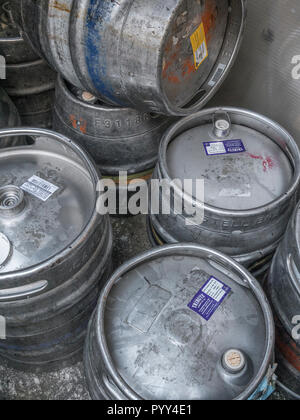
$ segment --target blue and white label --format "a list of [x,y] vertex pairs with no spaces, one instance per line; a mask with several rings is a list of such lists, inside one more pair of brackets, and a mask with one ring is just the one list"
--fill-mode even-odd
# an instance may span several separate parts
[[232,290],[224,283],[217,279],[212,276],[204,285],[199,291],[188,305],[188,307],[199,315],[207,321],[209,321],[212,316]]
[[207,156],[211,156],[229,154],[241,153],[246,151],[245,147],[242,141],[242,140],[237,139],[239,140],[229,140],[221,141],[207,142],[203,143],[205,150]]

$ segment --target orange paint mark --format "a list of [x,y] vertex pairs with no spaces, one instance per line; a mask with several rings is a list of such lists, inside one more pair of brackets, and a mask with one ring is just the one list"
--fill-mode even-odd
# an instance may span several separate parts
[[192,60],[188,58],[189,59],[186,59],[183,65],[182,77],[184,78],[186,76],[195,73],[197,71],[194,64]]
[[87,121],[84,120],[80,118],[81,119],[77,119],[76,116],[72,115],[70,115],[70,120],[74,129],[81,131],[84,134],[86,134],[87,130]]
[[53,4],[53,7],[61,11],[68,12],[66,13],[71,13],[71,11],[67,6],[67,5],[61,3],[56,0],[55,0]]
[[175,75],[170,75],[169,74],[168,79],[171,83],[177,84],[181,83],[179,78]]

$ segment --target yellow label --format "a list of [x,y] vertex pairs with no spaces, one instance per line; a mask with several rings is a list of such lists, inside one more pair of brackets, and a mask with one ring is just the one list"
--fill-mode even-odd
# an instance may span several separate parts
[[197,29],[191,36],[190,38],[194,55],[195,67],[197,70],[200,66],[208,56],[208,52],[206,38],[203,22],[201,24]]

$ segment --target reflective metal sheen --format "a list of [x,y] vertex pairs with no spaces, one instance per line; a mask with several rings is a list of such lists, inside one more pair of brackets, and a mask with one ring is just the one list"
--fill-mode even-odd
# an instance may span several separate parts
[[[216,251],[195,245],[179,244],[153,249],[131,260],[116,271],[108,282],[100,297],[99,304],[90,324],[85,351],[85,367],[89,389],[93,399],[168,400],[240,400],[249,398],[267,375],[273,359],[274,328],[271,310],[261,287],[249,273],[232,259]],[[208,320],[202,317],[188,306],[199,291],[213,277],[232,290]],[[230,356],[230,364],[236,365],[236,354],[245,359],[229,373],[223,364],[224,354],[235,351],[234,357]]]
[[[204,204],[196,200],[191,190],[185,190],[190,200],[199,211],[204,207],[204,220],[202,224],[197,223],[195,217],[187,214],[176,214],[173,203],[171,207],[171,214],[154,214],[150,216],[151,231],[162,243],[193,242],[212,247],[230,255],[248,267],[260,260],[264,261],[276,248],[284,233],[295,204],[295,197],[300,178],[300,153],[295,141],[284,129],[274,122],[258,114],[245,110],[234,108],[212,108],[181,120],[167,131],[161,143],[159,161],[152,179],[165,179],[170,182],[176,178],[182,182],[186,179],[204,179]],[[227,141],[235,141],[239,149],[226,149]],[[222,137],[216,134],[216,125],[226,129]],[[160,198],[162,203],[167,199],[161,188]],[[176,187],[173,191],[173,196],[178,197]]]
[[0,130],[0,138],[5,137],[24,136],[32,138],[30,145],[7,148],[0,151],[0,239],[1,243],[0,266],[0,315],[6,319],[6,339],[0,342],[0,357],[9,361],[12,366],[24,369],[51,369],[65,363],[69,363],[81,354],[88,320],[94,310],[100,290],[110,271],[111,264],[112,234],[108,216],[101,216],[97,211],[97,201],[100,195],[97,191],[98,173],[86,153],[73,141],[59,134],[50,131],[31,128]]
[[33,43],[35,47],[64,78],[74,85],[94,94],[108,103],[152,112],[175,115],[183,115],[190,114],[201,108],[215,93],[228,73],[238,52],[243,32],[246,12],[246,0],[151,0],[122,0],[118,1],[76,0],[65,0],[62,6],[58,1],[13,0],[16,19]]

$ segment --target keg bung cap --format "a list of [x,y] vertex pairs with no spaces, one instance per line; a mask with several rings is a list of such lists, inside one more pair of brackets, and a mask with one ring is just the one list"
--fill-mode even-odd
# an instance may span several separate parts
[[82,95],[82,100],[85,102],[94,104],[97,100],[97,99],[92,93],[85,91],[83,91],[81,97]]
[[234,349],[230,349],[224,354],[222,362],[223,362],[223,366],[227,372],[234,374],[238,373],[242,371],[246,365],[246,359],[243,353],[239,350]]

